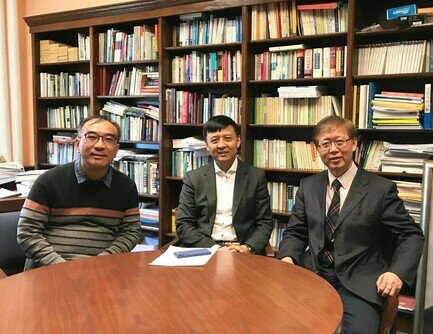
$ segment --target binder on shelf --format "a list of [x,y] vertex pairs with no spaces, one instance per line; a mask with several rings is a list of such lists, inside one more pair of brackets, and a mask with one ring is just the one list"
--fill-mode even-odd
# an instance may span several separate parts
[[423,123],[424,129],[431,129],[432,127],[431,106],[432,89],[431,91],[431,83],[426,83],[425,85],[424,98],[424,118]]

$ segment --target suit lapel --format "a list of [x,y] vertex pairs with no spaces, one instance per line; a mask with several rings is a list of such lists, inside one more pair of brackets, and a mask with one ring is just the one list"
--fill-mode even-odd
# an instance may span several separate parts
[[238,159],[238,165],[236,173],[234,189],[233,197],[232,216],[233,217],[235,217],[236,212],[238,208],[246,186],[248,177],[248,165],[244,163]]
[[318,191],[316,191],[316,195],[318,200],[318,204],[320,209],[320,219],[322,226],[323,226],[325,214],[325,208],[326,204],[325,202],[327,187],[328,178],[327,175],[328,171],[324,171],[320,176],[317,186]]
[[205,191],[206,196],[209,204],[208,207],[208,213],[211,224],[212,222],[212,227],[215,220],[216,208],[216,186],[215,173],[214,164],[210,163],[204,168],[203,173],[202,185]]
[[356,174],[346,198],[342,208],[336,225],[336,229],[341,225],[344,220],[350,213],[359,203],[363,199],[367,193],[367,186],[369,183],[369,178],[367,173],[363,169],[359,168],[357,174]]

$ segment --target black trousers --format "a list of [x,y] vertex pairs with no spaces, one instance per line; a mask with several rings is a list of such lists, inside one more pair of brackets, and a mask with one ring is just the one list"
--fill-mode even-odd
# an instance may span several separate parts
[[382,307],[376,304],[369,302],[346,289],[341,283],[334,286],[341,298],[343,303],[343,309],[342,334],[377,334],[379,331]]

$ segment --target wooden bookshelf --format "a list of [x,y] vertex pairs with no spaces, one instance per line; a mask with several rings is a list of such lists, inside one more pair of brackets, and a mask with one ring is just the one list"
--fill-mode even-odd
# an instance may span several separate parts
[[[253,6],[273,2],[268,0],[210,0],[206,1],[180,0],[174,1],[149,0],[29,17],[25,18],[32,36],[35,149],[36,168],[47,168],[55,166],[46,160],[47,142],[54,133],[61,131],[72,132],[76,130],[47,126],[45,112],[47,108],[76,104],[89,106],[92,114],[97,114],[107,100],[112,100],[127,104],[132,104],[149,99],[157,99],[160,110],[159,130],[160,137],[158,142],[122,141],[121,146],[146,151],[159,151],[159,195],[142,197],[159,200],[160,214],[159,238],[161,247],[175,237],[171,229],[171,210],[178,206],[178,198],[182,185],[181,178],[172,175],[172,140],[192,136],[201,136],[203,123],[183,124],[167,121],[167,108],[166,93],[168,89],[206,94],[211,93],[241,98],[241,115],[239,124],[241,132],[240,158],[252,164],[254,155],[254,140],[275,139],[289,141],[310,141],[314,125],[259,125],[254,123],[254,98],[266,94],[277,97],[277,88],[281,86],[297,86],[320,85],[326,86],[330,95],[344,97],[344,118],[353,119],[354,113],[353,86],[374,82],[381,83],[382,88],[389,90],[423,92],[424,84],[433,82],[433,72],[371,75],[358,75],[358,53],[360,45],[368,44],[432,39],[433,26],[426,26],[398,29],[385,16],[386,9],[407,4],[407,1],[343,0],[347,7],[347,28],[341,32],[273,38],[252,39]],[[346,46],[345,60],[346,74],[338,77],[323,77],[273,80],[256,80],[254,74],[255,56],[267,51],[269,47],[302,44],[310,48],[321,48],[335,46]],[[144,24],[158,25],[157,38],[158,58],[137,61],[105,62],[99,59],[98,34],[112,28],[131,32],[134,26]],[[175,57],[188,55],[194,52],[201,53],[225,52],[241,52],[241,80],[206,82],[173,82],[172,62]],[[182,22],[181,15],[202,12],[218,18],[234,19],[241,16],[242,38],[235,42],[181,46],[176,43],[176,28]],[[99,72],[103,68],[111,75],[118,69],[158,65],[159,77],[159,93],[154,96],[109,96],[100,93],[101,83]],[[40,97],[39,72],[58,73],[62,71],[71,72],[79,71],[91,73],[90,96],[58,97]],[[90,36],[90,60],[39,65],[39,41],[45,38],[76,45],[76,36],[79,32]],[[381,140],[399,143],[424,143],[433,142],[433,130],[391,130],[359,129],[359,135],[370,140]],[[269,181],[298,185],[301,179],[318,172],[311,170],[264,168]],[[421,175],[411,174],[378,172],[384,177],[401,180],[420,181]],[[385,30],[372,32],[361,32],[361,28],[379,22]],[[274,212],[275,218],[288,220],[290,212]],[[420,7],[432,6],[428,0],[412,1]],[[320,3],[315,0],[298,0],[299,4]]]

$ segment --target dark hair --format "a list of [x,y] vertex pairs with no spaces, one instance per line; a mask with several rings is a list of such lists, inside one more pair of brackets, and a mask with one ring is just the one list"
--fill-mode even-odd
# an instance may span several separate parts
[[213,133],[221,130],[226,128],[231,125],[234,129],[236,133],[236,137],[240,135],[240,131],[235,121],[231,118],[227,116],[223,115],[212,116],[204,125],[203,128],[203,137],[205,141],[208,133]]
[[118,123],[114,121],[107,119],[100,115],[92,115],[82,120],[78,126],[77,130],[78,134],[78,136],[81,136],[81,133],[82,129],[86,123],[93,121],[95,121],[91,123],[98,123],[104,121],[106,121],[113,125],[116,128],[117,132],[117,139],[119,140],[121,137],[121,129]]
[[317,147],[318,143],[318,139],[317,139],[321,132],[327,128],[332,127],[345,127],[350,138],[354,138],[357,137],[357,132],[356,128],[352,122],[346,119],[335,115],[331,115],[333,116],[328,116],[319,121],[315,127],[313,131],[313,141]]

